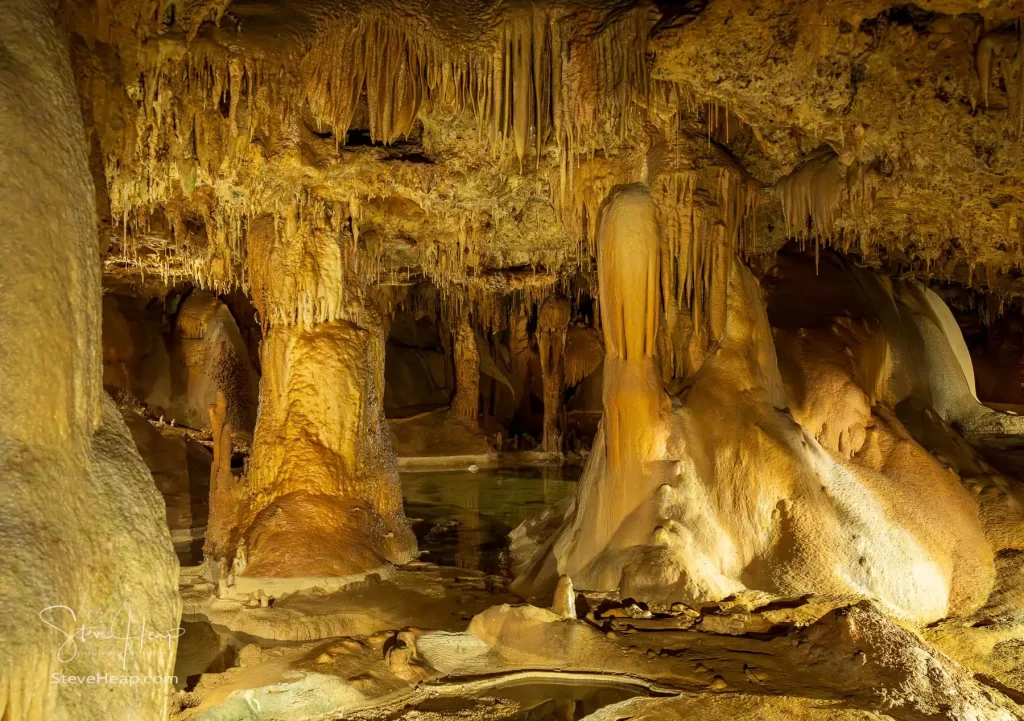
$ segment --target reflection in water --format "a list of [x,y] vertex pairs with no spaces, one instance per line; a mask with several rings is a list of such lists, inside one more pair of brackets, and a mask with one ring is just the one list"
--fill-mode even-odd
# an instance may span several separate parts
[[494,696],[514,701],[519,705],[519,712],[512,716],[508,721],[578,721],[608,705],[641,695],[647,695],[646,689],[630,684],[619,684],[614,682],[592,683],[568,683],[545,682],[508,685],[493,691]]
[[557,503],[574,491],[580,468],[575,467],[533,466],[513,468],[482,469],[475,473],[465,470],[401,472],[405,510],[414,527],[424,559],[436,564],[481,570],[489,574],[508,575],[508,533],[526,519]]

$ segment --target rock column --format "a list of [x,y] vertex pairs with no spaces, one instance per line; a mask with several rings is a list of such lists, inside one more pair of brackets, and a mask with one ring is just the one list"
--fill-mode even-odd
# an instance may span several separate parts
[[[277,234],[268,222],[250,231],[250,263],[254,276],[254,302],[267,329],[262,348],[261,404],[255,434],[242,527],[248,555],[243,577],[310,578],[357,576],[410,560],[415,555],[416,542],[404,515],[395,455],[383,409],[385,326],[371,299],[345,271],[332,235],[323,229],[304,227]],[[305,262],[312,255],[317,263]]]
[[480,356],[477,346],[475,333],[469,321],[468,315],[464,315],[455,333],[454,356],[455,360],[456,392],[452,402],[452,412],[459,419],[475,431],[478,427]]
[[[170,683],[123,686],[55,683],[52,675],[85,676],[113,672],[141,677],[169,675],[173,669],[180,603],[177,593],[178,569],[164,517],[164,504],[115,406],[102,392],[100,254],[94,189],[88,166],[88,147],[64,36],[51,3],[40,0],[7,0],[0,15],[0,216],[5,220],[0,242],[0,455],[0,533],[5,549],[0,575],[0,716],[4,721],[117,718],[165,719]],[[58,656],[58,650],[80,626],[110,628],[118,636],[125,632],[130,612],[133,632],[124,643],[97,638],[79,639],[79,653]],[[168,638],[152,641],[133,636],[140,623]]]
[[237,493],[231,468],[232,444],[231,440],[232,426],[226,421],[227,403],[225,394],[218,390],[216,403],[209,406],[209,415],[213,438],[213,462],[210,469],[210,489],[209,510],[204,555],[210,561],[217,562],[230,553],[237,517]]
[[570,306],[566,299],[555,296],[551,296],[544,301],[539,312],[537,333],[541,364],[544,399],[542,449],[549,453],[560,453],[562,449],[562,433],[564,429],[565,340],[570,313]]
[[[641,539],[624,538],[615,533],[624,519],[632,514],[648,496],[646,492],[658,482],[647,462],[659,457],[666,430],[667,400],[662,388],[655,356],[660,313],[659,267],[661,238],[653,201],[646,186],[637,184],[623,188],[612,195],[602,217],[598,232],[598,265],[599,289],[605,346],[603,402],[604,414],[603,422],[607,472],[601,491],[601,501],[593,510],[594,517],[589,520],[592,530],[577,550],[576,562],[580,563],[606,548],[612,540],[617,548],[626,547]],[[604,578],[602,585],[615,585]]]

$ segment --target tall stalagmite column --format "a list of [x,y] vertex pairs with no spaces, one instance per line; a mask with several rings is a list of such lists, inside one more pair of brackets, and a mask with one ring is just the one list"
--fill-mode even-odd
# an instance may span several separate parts
[[109,718],[149,720],[165,719],[169,685],[158,683],[130,686],[53,683],[51,673],[84,676],[111,671],[137,677],[172,673],[177,637],[152,643],[129,635],[121,642],[89,637],[87,653],[58,655],[58,650],[80,626],[109,628],[117,636],[124,634],[126,617],[118,610],[130,606],[135,630],[142,619],[153,632],[165,633],[178,626],[177,566],[164,517],[164,504],[114,404],[102,393],[100,260],[94,189],[88,166],[88,147],[67,51],[68,43],[53,15],[53,4],[42,0],[7,0],[0,11],[0,211],[5,224],[0,239],[0,432],[0,540],[5,548],[0,574],[0,717],[6,721]]
[[570,313],[568,299],[552,296],[545,300],[539,311],[537,332],[542,373],[544,405],[542,449],[550,453],[561,453],[562,447],[564,424],[565,342]]
[[295,227],[292,215],[279,233],[266,221],[250,229],[250,263],[253,274],[254,300],[267,331],[262,348],[261,402],[248,478],[249,499],[241,525],[249,556],[243,576],[284,578],[341,577],[365,573],[408,560],[415,554],[415,541],[404,515],[395,457],[383,408],[385,327],[372,301],[345,271],[333,228]]
[[[663,459],[671,407],[662,387],[656,353],[660,306],[659,274],[661,237],[652,196],[645,185],[633,184],[613,191],[602,214],[597,233],[599,295],[605,350],[602,424],[580,482],[577,498],[552,541],[517,569],[516,590],[525,593],[549,593],[560,575],[568,575],[580,588],[611,589],[618,587],[622,573],[622,560],[630,558],[630,549],[644,545],[657,522],[652,498],[664,479]],[[521,529],[516,529],[513,548],[524,543]]]
[[[620,525],[647,497],[645,486],[657,487],[646,461],[659,458],[659,447],[664,443],[666,402],[655,357],[660,311],[659,267],[661,238],[653,201],[645,185],[625,186],[614,194],[605,209],[598,231],[598,260],[599,292],[605,348],[603,401],[607,475],[600,504],[594,509],[592,546],[578,549],[577,563],[583,563],[605,548]],[[641,539],[615,537],[615,547],[627,547]]]
[[454,356],[455,361],[456,391],[452,403],[452,413],[475,431],[478,427],[480,359],[475,333],[469,321],[468,315],[464,315],[455,333]]
[[234,479],[231,469],[232,444],[231,440],[232,428],[231,424],[226,422],[227,402],[224,392],[218,390],[216,403],[209,406],[209,415],[213,438],[213,463],[210,470],[210,488],[209,509],[206,538],[204,548],[204,557],[217,561],[229,554],[232,534],[237,515],[235,507],[237,502]]

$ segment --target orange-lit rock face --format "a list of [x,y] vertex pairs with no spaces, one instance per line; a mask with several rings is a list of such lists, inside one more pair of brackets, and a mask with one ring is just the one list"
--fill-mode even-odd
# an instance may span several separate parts
[[226,420],[240,433],[251,433],[255,423],[258,398],[258,377],[249,360],[249,355],[234,319],[225,305],[212,294],[196,291],[186,298],[178,311],[171,353],[173,364],[179,354],[184,366],[184,378],[185,398],[174,405],[182,407],[180,423],[204,429],[209,427],[208,406],[216,402],[218,390],[227,398]]
[[261,407],[247,484],[248,497],[240,523],[249,544],[246,575],[278,577],[344,576],[376,570],[387,564],[408,561],[416,547],[402,510],[396,463],[383,413],[383,329],[378,325],[366,328],[344,321],[331,321],[305,329],[295,326],[273,327],[263,343]]
[[552,296],[545,301],[539,309],[538,324],[538,341],[544,397],[544,412],[542,446],[545,451],[557,453],[561,451],[562,443],[562,434],[565,430],[563,404],[565,381],[565,348],[567,327],[570,319],[570,305],[566,299]]
[[[166,684],[96,687],[53,682],[52,673],[89,676],[116,668],[128,677],[171,674],[177,638],[135,645],[121,662],[121,643],[86,638],[81,628],[110,628],[120,609],[129,604],[136,619],[145,618],[150,628],[171,631],[177,627],[181,604],[177,592],[178,569],[164,517],[164,504],[113,402],[103,392],[100,270],[98,265],[95,196],[64,32],[49,2],[13,0],[0,11],[0,127],[5,140],[0,145],[0,212],[7,226],[0,238],[0,338],[0,537],[5,548],[0,581],[0,718],[22,721],[116,717],[155,721],[165,718],[170,687]],[[59,649],[79,631],[80,653],[58,657]],[[52,605],[55,609],[47,626],[39,614]]]
[[478,426],[480,355],[475,334],[468,318],[463,317],[454,333],[455,394],[452,403],[452,413],[460,421],[474,431]]
[[250,437],[254,428],[258,401],[258,375],[234,317],[225,304],[210,292],[193,289],[184,297],[168,295],[166,303],[175,298],[173,313],[155,298],[143,309],[137,300],[119,295],[107,295],[104,300],[104,385],[110,392],[144,405],[154,415],[188,428],[210,431],[208,406],[216,401],[218,390],[227,398],[227,417],[237,434]]
[[[399,3],[347,0],[7,0],[0,9],[0,541],[0,717],[4,721],[337,716],[503,720],[536,710],[493,701],[506,673],[590,685],[603,674],[642,695],[590,718],[812,718],[1001,721],[1024,717],[1005,695],[1023,690],[1024,564],[1023,420],[982,406],[1021,379],[1016,333],[989,356],[965,341],[931,281],[951,279],[992,318],[1022,289],[1024,49],[1015,1],[927,0],[921,7],[855,0],[822,3],[421,0]],[[588,459],[576,496],[514,532],[519,590],[555,598],[556,611],[505,604],[510,574],[479,576],[418,564],[398,481],[396,455],[462,455],[456,462]],[[115,689],[51,683],[51,671],[102,672],[87,652],[61,666],[53,653],[62,633],[39,623],[43,605],[65,603],[80,614],[60,628],[106,626],[126,604],[147,629],[171,632],[184,599],[189,616],[250,626],[216,648],[222,668],[189,670],[180,683]],[[172,638],[121,657],[125,672],[167,674],[175,653]],[[459,491],[462,515],[504,534],[485,484]],[[205,567],[176,568],[170,541],[206,527]],[[467,522],[449,530],[460,568],[491,557]],[[399,313],[432,329],[385,362]],[[332,635],[323,645],[236,649],[234,639]],[[304,590],[259,609],[243,609],[245,589]],[[324,595],[317,584],[362,578],[358,587]],[[554,712],[569,719],[585,708],[572,698]]]
[[[674,399],[662,389],[654,360],[657,326],[659,234],[648,195],[640,188],[614,194],[607,204],[599,238],[599,268],[606,344],[604,434],[587,466],[576,498],[551,542],[526,566],[519,582],[525,592],[549,586],[555,573],[570,575],[579,587],[618,591],[634,597],[706,601],[750,589],[780,595],[820,593],[879,597],[894,614],[923,621],[972,612],[985,600],[994,582],[993,550],[976,499],[905,430],[894,410],[902,400],[919,397],[948,419],[983,425],[988,412],[975,402],[957,350],[964,341],[947,335],[950,313],[920,286],[891,284],[867,271],[846,268],[829,256],[829,271],[817,279],[799,273],[806,265],[784,266],[772,280],[772,317],[780,324],[773,335],[757,283],[743,266],[733,266],[725,294],[729,306],[718,344]],[[924,494],[940,500],[935,505],[919,503]]]

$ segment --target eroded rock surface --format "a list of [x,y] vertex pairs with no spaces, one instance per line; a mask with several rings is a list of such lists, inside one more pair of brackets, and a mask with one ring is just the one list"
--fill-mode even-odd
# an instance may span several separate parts
[[[0,536],[5,556],[0,572],[0,715],[10,721],[57,721],[105,717],[155,720],[164,718],[171,686],[162,682],[132,686],[78,684],[59,680],[64,676],[108,674],[143,677],[169,675],[173,667],[180,605],[177,593],[177,566],[164,518],[164,504],[113,402],[102,392],[101,297],[94,190],[65,36],[50,3],[16,0],[0,11],[0,131],[6,140],[0,146],[0,209],[6,228],[0,240],[4,260],[0,273]],[[111,636],[81,638],[81,654],[64,646],[80,627],[114,628],[123,636],[128,615],[162,635],[155,638],[130,639],[126,656]]]
[[[0,395],[16,578],[40,565],[58,569],[60,591],[92,599],[87,572],[118,582],[131,569],[161,619],[175,610],[162,594],[172,573],[137,459],[100,411],[100,258],[104,273],[102,381],[120,403],[215,436],[207,562],[203,608],[276,630],[284,617],[303,641],[330,633],[341,622],[317,584],[395,582],[416,552],[397,481],[398,461],[461,457],[461,462],[588,459],[572,504],[548,509],[513,535],[519,591],[548,603],[558,584],[557,613],[510,605],[481,614],[457,640],[403,627],[415,614],[389,616],[386,637],[256,655],[201,702],[213,715],[338,713],[423,681],[394,716],[502,718],[535,708],[522,698],[458,708],[429,701],[496,689],[443,678],[499,661],[513,671],[639,674],[626,691],[671,681],[670,698],[620,699],[601,714],[658,717],[1014,718],[1018,710],[997,690],[1021,691],[1024,421],[978,401],[1018,402],[1017,330],[994,330],[1022,291],[1024,101],[1020,9],[1009,1],[929,0],[919,7],[867,0],[814,3],[745,2],[413,2],[398,6],[362,0],[61,0],[60,32],[31,0],[16,0],[0,22],[5,54],[0,122],[12,147],[0,210],[13,223],[0,282],[0,369],[14,388]],[[76,504],[94,490],[113,531],[125,521],[91,481],[87,456],[102,437],[111,442],[140,534],[136,559],[94,568],[96,543]],[[191,476],[145,426],[132,428],[181,531],[201,523]],[[800,603],[805,619],[783,623],[775,610],[704,613],[701,604],[747,602]],[[90,537],[73,564],[23,537],[28,527],[51,529],[69,544]],[[0,678],[0,698],[24,699],[37,675],[17,669]],[[635,598],[618,609],[577,607],[572,589]],[[18,626],[49,580],[11,598]],[[151,689],[131,712],[154,714],[160,692]],[[652,604],[681,608],[665,629]],[[927,644],[884,616],[924,629]],[[47,689],[40,701],[63,709],[59,690]],[[35,635],[17,653],[34,665]],[[845,609],[810,618],[818,605]],[[623,645],[620,635],[660,643]],[[707,654],[730,659],[712,670]],[[981,332],[997,347],[980,352]]]

